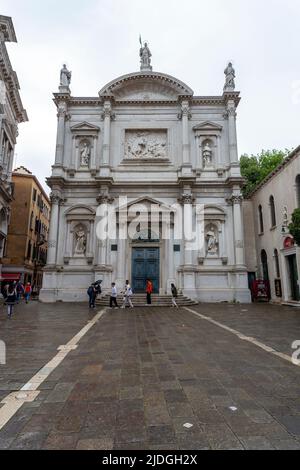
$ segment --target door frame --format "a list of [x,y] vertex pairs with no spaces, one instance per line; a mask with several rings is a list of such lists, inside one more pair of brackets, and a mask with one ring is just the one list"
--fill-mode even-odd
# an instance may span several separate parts
[[[133,255],[135,250],[139,249],[142,250],[150,250],[152,249],[157,250],[158,254],[158,292],[155,292],[155,294],[159,294],[160,292],[160,287],[161,279],[160,281],[161,263],[161,258],[160,247],[148,246],[132,246],[131,254],[132,252],[131,259],[132,266],[131,268],[133,271],[134,262]],[[134,290],[134,284],[133,275],[131,279],[131,284]],[[143,291],[144,292],[145,292],[146,284],[145,282],[145,287]]]
[[133,248],[159,248],[159,254],[160,252],[159,261],[159,294],[162,295],[165,293],[164,282],[166,274],[166,267],[164,262],[163,264],[161,260],[165,258],[165,244],[162,242],[141,242],[129,241],[129,248],[128,252],[130,259],[128,266],[129,275],[128,279],[132,282],[132,277],[133,255]]

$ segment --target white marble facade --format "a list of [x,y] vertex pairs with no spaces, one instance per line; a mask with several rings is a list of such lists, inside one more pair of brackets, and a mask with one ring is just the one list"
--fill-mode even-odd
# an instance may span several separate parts
[[[186,296],[203,301],[250,301],[244,251],[244,236],[241,207],[242,202],[241,191],[242,180],[238,160],[236,125],[236,109],[240,100],[239,92],[234,91],[234,87],[226,85],[221,96],[196,96],[189,86],[176,78],[163,73],[153,72],[148,54],[141,48],[141,71],[117,78],[102,88],[98,97],[76,98],[71,95],[70,86],[71,74],[63,68],[60,90],[54,94],[58,115],[56,158],[48,183],[52,190],[52,213],[49,240],[48,262],[44,275],[44,282],[40,297],[43,302],[86,300],[87,285],[102,278],[104,289],[109,290],[112,280],[122,287],[126,279],[132,279],[134,248],[152,248],[159,251],[158,289],[161,294],[170,293],[170,286],[173,281]],[[204,225],[204,247],[190,251],[185,240],[176,240],[174,222],[159,223],[150,240],[115,236],[115,240],[100,240],[97,236],[97,210],[100,204],[114,205],[120,196],[127,197],[127,205],[118,211],[118,235],[133,216],[130,209],[137,203],[145,207],[156,206],[160,214],[171,212],[172,205],[180,203],[183,208],[188,204],[205,205]],[[163,230],[169,230],[168,240],[161,236]],[[195,224],[204,216],[197,213]]]

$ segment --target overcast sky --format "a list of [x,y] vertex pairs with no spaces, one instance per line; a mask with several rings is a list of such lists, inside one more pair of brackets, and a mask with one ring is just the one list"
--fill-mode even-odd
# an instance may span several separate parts
[[225,78],[223,72],[228,60],[233,61],[237,77],[236,81],[237,89],[241,91],[242,100],[238,112],[238,127],[239,153],[257,153],[263,149],[280,148],[294,148],[300,144],[300,0],[290,0],[128,0],[1,0],[0,14],[12,16],[18,40],[17,44],[7,43],[11,62],[19,77],[22,99],[29,116],[29,122],[20,125],[18,143],[16,150],[16,166],[23,165],[36,174],[45,188],[45,177],[49,175],[55,158],[56,126],[56,112],[51,93],[57,91],[61,66],[65,61],[73,73],[71,90],[73,96],[97,96],[99,90],[108,82],[121,75],[139,70],[139,34],[150,42],[153,69],[175,76],[190,86],[197,95],[221,95]]

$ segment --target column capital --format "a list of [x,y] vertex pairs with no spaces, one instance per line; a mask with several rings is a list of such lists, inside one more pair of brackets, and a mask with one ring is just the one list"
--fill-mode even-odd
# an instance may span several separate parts
[[54,204],[58,205],[64,201],[60,192],[56,190],[54,190],[50,195],[50,200],[52,204]]
[[226,110],[223,116],[226,119],[230,117],[234,117],[235,119],[237,116],[236,108],[237,109],[235,102],[233,100],[229,100],[226,106]]
[[116,116],[114,112],[113,114],[112,102],[110,100],[106,100],[104,103],[103,109],[103,113],[101,115],[101,119],[104,120],[107,118],[110,118],[111,120],[115,120]]
[[230,198],[226,199],[226,202],[230,205],[241,205],[244,199],[242,195],[241,194],[239,195],[232,195]]
[[99,194],[96,200],[100,204],[98,205],[107,204],[114,204],[112,203],[116,200],[112,197],[111,197],[107,194]]
[[192,194],[189,194],[185,193],[181,195],[181,196],[178,200],[179,203],[183,205],[193,204],[195,201],[195,199]]
[[185,100],[184,99],[181,103],[181,111],[178,115],[178,119],[181,120],[185,117],[189,119],[189,121],[192,117],[192,115],[189,101]]

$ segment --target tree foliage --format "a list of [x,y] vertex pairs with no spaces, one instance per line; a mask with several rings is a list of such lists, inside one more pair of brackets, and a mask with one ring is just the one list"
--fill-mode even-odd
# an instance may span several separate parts
[[291,235],[293,236],[295,241],[298,246],[300,246],[300,209],[296,209],[292,215],[292,222],[289,226],[289,230]]
[[245,185],[243,189],[243,193],[246,198],[255,188],[262,181],[283,162],[286,157],[290,152],[289,150],[275,150],[263,150],[260,154],[256,155],[250,155],[246,154],[242,155],[240,161],[241,169],[241,173],[245,180]]

